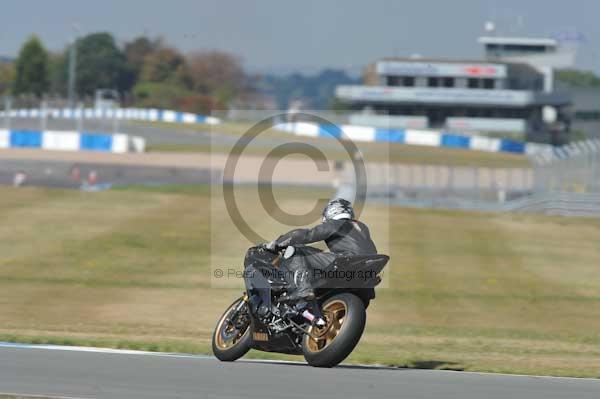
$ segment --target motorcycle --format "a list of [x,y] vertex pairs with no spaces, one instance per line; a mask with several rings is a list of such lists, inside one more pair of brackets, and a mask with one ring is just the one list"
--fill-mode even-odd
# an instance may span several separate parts
[[259,245],[248,249],[244,263],[244,277],[246,289],[242,297],[238,298],[223,314],[219,320],[212,336],[212,348],[215,356],[222,361],[234,361],[245,355],[250,349],[287,354],[303,355],[309,365],[317,367],[333,367],[340,363],[352,352],[362,336],[366,321],[366,308],[375,296],[374,289],[381,281],[380,273],[389,260],[389,256],[379,254],[350,256],[342,255],[336,256],[334,261],[323,270],[318,270],[319,278],[312,283],[316,299],[308,301],[301,300],[289,303],[286,299],[290,288],[285,277],[285,262],[289,261],[297,250],[292,246],[274,251],[268,250],[265,246]]

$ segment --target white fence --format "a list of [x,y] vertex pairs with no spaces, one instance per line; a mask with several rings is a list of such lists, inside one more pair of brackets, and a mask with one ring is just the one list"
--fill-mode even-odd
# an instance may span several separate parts
[[0,118],[29,118],[79,119],[96,119],[119,120],[134,120],[156,122],[180,123],[187,124],[216,124],[220,123],[220,119],[210,116],[169,110],[136,108],[85,108],[81,107],[77,108],[43,108],[17,109],[4,110],[0,111]]

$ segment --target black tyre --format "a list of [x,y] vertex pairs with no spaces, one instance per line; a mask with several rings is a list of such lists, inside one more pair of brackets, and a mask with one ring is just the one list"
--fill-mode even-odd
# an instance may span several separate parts
[[331,297],[325,300],[322,305],[323,314],[327,320],[327,326],[318,329],[315,327],[311,328],[311,333],[321,338],[316,339],[306,334],[303,339],[302,346],[304,357],[310,366],[321,367],[333,367],[340,363],[352,352],[362,336],[366,321],[365,307],[363,301],[355,295],[348,293],[342,293]]
[[[247,306],[243,299],[239,298],[226,310],[219,320],[212,337],[212,347],[215,357],[222,361],[234,361],[242,357],[249,351],[251,343],[251,329]],[[240,308],[234,320],[230,320],[235,313],[238,307]]]

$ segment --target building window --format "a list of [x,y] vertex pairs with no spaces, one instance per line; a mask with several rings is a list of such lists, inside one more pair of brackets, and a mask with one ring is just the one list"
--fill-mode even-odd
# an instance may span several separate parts
[[574,112],[574,117],[576,120],[589,121],[596,121],[600,120],[600,111],[592,110],[579,110]]
[[388,76],[387,79],[387,86],[401,86],[401,78],[397,76]]
[[448,88],[453,87],[455,87],[455,82],[454,78],[450,77],[446,77],[444,78],[443,79],[443,86]]
[[480,79],[474,78],[469,78],[468,81],[468,87],[471,88],[479,88],[480,86]]
[[484,78],[483,81],[483,88],[486,89],[493,89],[495,88],[495,84],[494,79],[488,78]]
[[414,87],[415,85],[415,79],[414,77],[398,76],[387,76],[386,79],[387,86],[404,87]]
[[438,87],[439,85],[439,79],[436,77],[429,77],[428,80],[428,87]]

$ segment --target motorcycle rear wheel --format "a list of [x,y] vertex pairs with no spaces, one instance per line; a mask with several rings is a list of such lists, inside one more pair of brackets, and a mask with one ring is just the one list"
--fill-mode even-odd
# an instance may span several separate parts
[[311,366],[320,367],[333,367],[340,363],[352,352],[362,336],[366,322],[366,314],[364,302],[355,295],[348,293],[342,293],[326,299],[321,306],[323,314],[327,322],[326,326],[321,328],[311,327],[309,331],[318,338],[305,334],[302,343],[302,348],[305,359]]
[[[212,336],[212,347],[215,357],[222,361],[234,361],[245,355],[249,350],[252,342],[251,333],[251,327],[249,321],[244,331],[238,331],[230,319],[236,308],[244,298],[239,298],[225,311],[219,320]],[[244,302],[243,306],[247,306]]]

